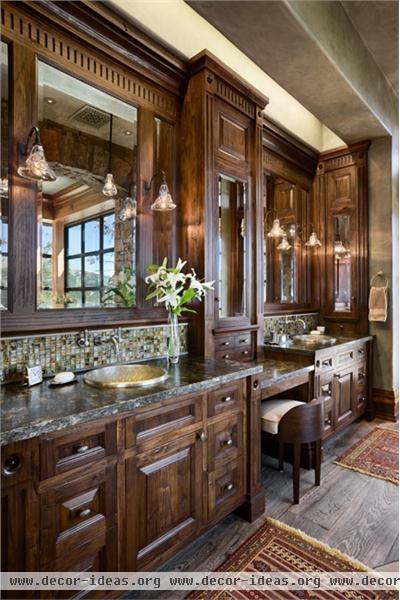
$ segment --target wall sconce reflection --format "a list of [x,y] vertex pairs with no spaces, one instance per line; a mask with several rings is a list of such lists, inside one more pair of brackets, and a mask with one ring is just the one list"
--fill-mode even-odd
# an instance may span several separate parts
[[322,244],[317,235],[315,231],[315,227],[311,224],[311,233],[308,240],[305,244],[306,247],[314,247],[314,248],[322,246]]
[[162,182],[160,187],[158,196],[151,206],[151,210],[158,211],[171,211],[176,208],[176,204],[174,203],[169,190],[166,179],[166,174],[163,170],[159,170],[154,174],[149,182],[145,183],[144,188],[147,192],[151,190],[154,179],[160,174],[162,178]]
[[136,184],[131,183],[129,190],[129,195],[125,199],[121,208],[118,214],[119,219],[123,222],[130,221],[136,218],[137,214],[136,188]]
[[17,171],[20,176],[29,180],[42,181],[56,181],[56,176],[54,172],[50,167],[47,162],[42,144],[41,143],[39,129],[34,126],[31,129],[28,135],[27,140],[22,152],[22,155],[26,157],[25,161],[18,167]]

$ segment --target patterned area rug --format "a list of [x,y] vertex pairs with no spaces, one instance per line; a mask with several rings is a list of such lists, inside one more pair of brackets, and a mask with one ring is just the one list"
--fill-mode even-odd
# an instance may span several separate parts
[[377,427],[369,433],[333,462],[343,467],[397,484],[399,484],[399,436],[398,431],[382,427]]
[[[352,559],[346,555],[287,525],[268,517],[263,525],[223,563],[215,570],[222,572],[233,572],[246,571],[250,572],[291,571],[297,572],[314,571],[326,572],[353,571],[369,571],[367,567],[361,563]],[[352,599],[387,600],[399,597],[396,591],[358,591],[295,590],[291,591],[255,590],[249,591],[243,590],[219,591],[200,590],[192,592],[185,598],[207,600],[276,600],[289,600],[297,598],[320,600],[343,599],[347,600]]]

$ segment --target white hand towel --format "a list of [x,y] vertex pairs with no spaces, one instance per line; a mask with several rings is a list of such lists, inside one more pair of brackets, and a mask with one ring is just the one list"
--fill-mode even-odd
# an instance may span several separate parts
[[387,293],[387,286],[382,287],[371,287],[370,291],[369,300],[369,313],[368,320],[374,322],[386,322],[387,318],[387,310],[388,306]]

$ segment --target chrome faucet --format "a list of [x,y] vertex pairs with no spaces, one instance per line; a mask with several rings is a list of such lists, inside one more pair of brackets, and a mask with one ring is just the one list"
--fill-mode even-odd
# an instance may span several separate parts
[[90,345],[89,338],[89,333],[87,329],[84,329],[86,330],[80,332],[76,340],[76,344],[80,347],[87,347]]

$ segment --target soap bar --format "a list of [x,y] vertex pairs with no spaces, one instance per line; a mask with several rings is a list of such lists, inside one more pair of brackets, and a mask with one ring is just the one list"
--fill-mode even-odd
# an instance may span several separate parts
[[309,333],[312,335],[321,335],[321,332],[317,330],[313,330]]
[[67,372],[60,372],[55,375],[53,381],[58,384],[67,383],[73,380],[75,377],[74,373],[66,371]]

